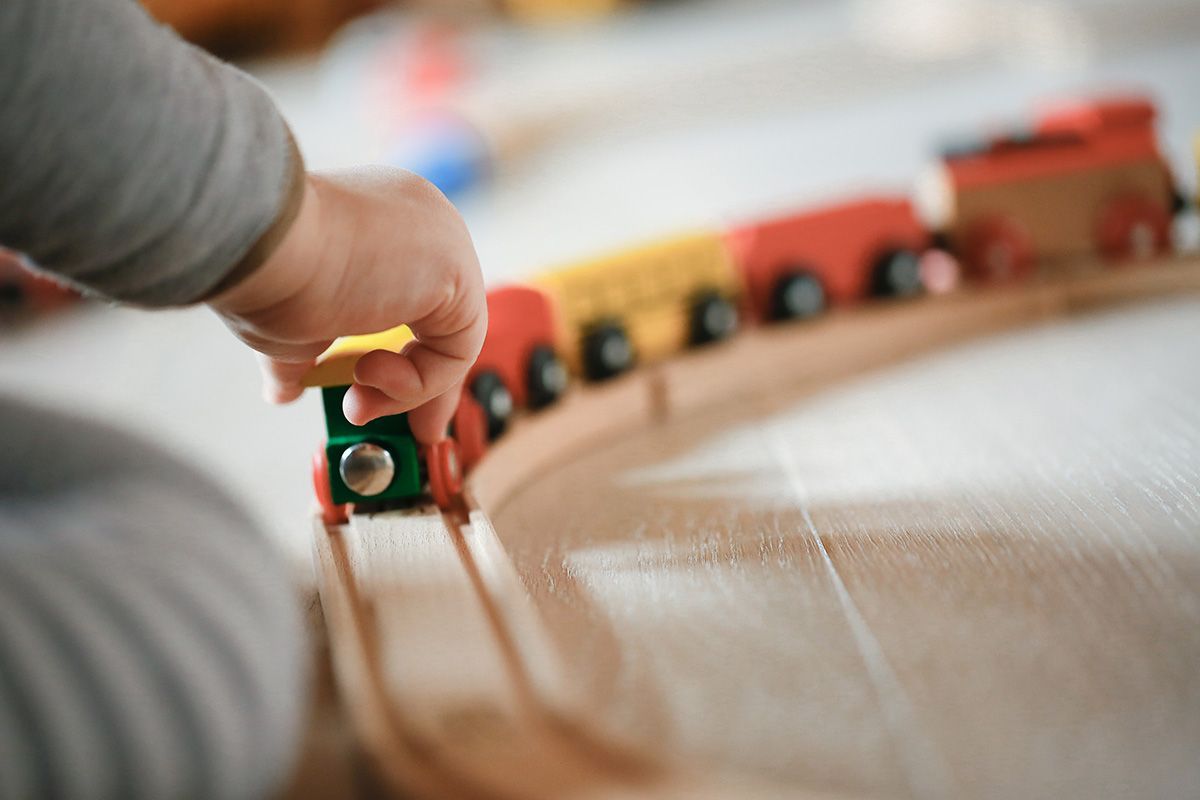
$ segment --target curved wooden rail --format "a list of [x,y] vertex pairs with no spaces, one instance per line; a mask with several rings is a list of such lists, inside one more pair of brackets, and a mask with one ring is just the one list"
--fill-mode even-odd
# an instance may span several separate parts
[[1106,272],[1088,270],[1054,281],[1000,290],[970,291],[946,297],[835,314],[815,324],[755,329],[726,344],[639,371],[612,384],[575,390],[557,407],[520,421],[477,468],[470,481],[467,508],[444,516],[431,507],[358,518],[337,529],[315,524],[315,546],[319,582],[339,683],[361,740],[387,782],[398,789],[429,797],[767,797],[796,794],[767,782],[712,774],[704,765],[667,763],[622,747],[585,717],[573,682],[490,521],[516,493],[584,449],[644,431],[662,421],[766,393],[821,387],[843,378],[965,339],[1137,299],[1200,291],[1200,261],[1178,260]]

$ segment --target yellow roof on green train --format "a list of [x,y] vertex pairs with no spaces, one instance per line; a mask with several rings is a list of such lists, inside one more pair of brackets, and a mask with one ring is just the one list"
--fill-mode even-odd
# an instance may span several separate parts
[[362,355],[377,350],[385,350],[399,353],[414,336],[406,324],[382,332],[338,338],[325,352],[318,357],[316,366],[304,376],[303,385],[307,387],[321,387],[342,386],[352,384],[355,364]]

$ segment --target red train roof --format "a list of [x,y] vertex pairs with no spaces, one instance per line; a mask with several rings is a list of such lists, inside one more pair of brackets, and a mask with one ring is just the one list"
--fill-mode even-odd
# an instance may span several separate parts
[[943,150],[942,156],[956,186],[961,189],[1106,166],[1149,158],[1159,158],[1153,124],[1157,112],[1150,100],[1134,96],[1057,104],[1041,114],[1031,128],[1007,132],[971,143]]
[[1036,130],[1041,134],[1073,134],[1084,137],[1116,130],[1152,126],[1157,115],[1154,105],[1146,98],[1135,96],[1107,98],[1088,102],[1078,101],[1059,104],[1048,109],[1039,116]]

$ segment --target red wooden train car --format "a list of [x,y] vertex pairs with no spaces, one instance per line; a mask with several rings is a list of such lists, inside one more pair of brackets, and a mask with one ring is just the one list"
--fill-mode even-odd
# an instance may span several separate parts
[[556,401],[565,390],[568,382],[567,372],[555,349],[556,325],[555,309],[549,297],[538,288],[515,285],[497,288],[488,292],[487,301],[489,319],[488,330],[480,355],[468,375],[467,385],[485,414],[489,436],[494,439],[503,433],[514,408],[538,409]]
[[16,254],[0,248],[0,317],[10,317],[47,312],[75,302],[81,297],[77,292],[27,268]]
[[994,281],[1020,277],[1031,272],[1034,264],[1097,253],[1111,257],[1145,257],[1165,252],[1170,246],[1171,217],[1177,207],[1173,181],[1155,140],[1155,107],[1143,97],[1123,97],[1057,106],[1041,116],[1029,130],[1004,134],[973,144],[947,149],[935,180],[924,188],[932,224],[939,228],[971,277]]
[[922,291],[920,257],[929,245],[929,236],[905,198],[871,197],[738,228],[727,239],[743,277],[750,312],[759,320],[800,319],[818,314],[831,304],[846,304],[871,296],[910,296]]

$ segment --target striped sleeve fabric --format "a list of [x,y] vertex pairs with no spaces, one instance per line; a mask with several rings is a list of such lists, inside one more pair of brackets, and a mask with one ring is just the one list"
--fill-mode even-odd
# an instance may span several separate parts
[[170,30],[153,22],[135,0],[3,0],[0,4],[0,234],[0,245],[24,253],[39,266],[80,287],[124,302],[150,306],[180,305],[198,301],[257,266],[289,225],[303,195],[303,165],[285,123],[265,90],[247,75],[185,43]]
[[290,767],[304,710],[306,663],[298,603],[281,558],[244,515],[209,480],[144,443],[101,426],[3,401],[0,405],[0,440],[6,442],[0,467],[0,798],[248,798],[269,796]]

